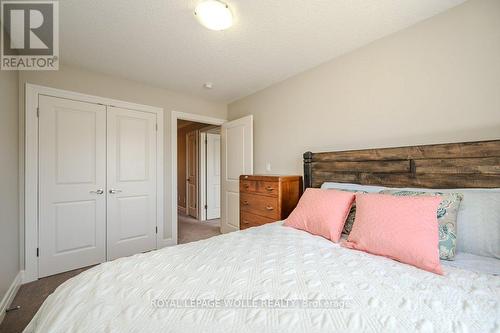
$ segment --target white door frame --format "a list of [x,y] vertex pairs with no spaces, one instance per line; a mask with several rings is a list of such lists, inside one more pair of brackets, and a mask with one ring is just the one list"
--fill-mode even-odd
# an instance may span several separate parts
[[172,193],[171,201],[172,207],[171,211],[172,231],[172,237],[177,245],[178,231],[178,212],[177,205],[178,207],[177,196],[178,196],[177,167],[178,156],[177,151],[177,120],[181,119],[182,120],[192,121],[206,124],[219,126],[228,121],[225,119],[218,118],[176,111],[172,111],[171,116],[171,166],[172,170],[171,179],[172,188],[171,189]]
[[38,246],[38,121],[37,112],[39,95],[46,95],[56,97],[129,109],[138,111],[156,113],[158,130],[157,135],[157,221],[158,229],[157,246],[161,247],[162,239],[158,240],[160,236],[164,235],[164,160],[163,156],[164,134],[163,108],[144,105],[69,91],[26,83],[25,88],[25,185],[24,193],[25,201],[24,211],[25,215],[24,242],[25,266],[23,281],[25,283],[37,280],[39,276],[37,250]]

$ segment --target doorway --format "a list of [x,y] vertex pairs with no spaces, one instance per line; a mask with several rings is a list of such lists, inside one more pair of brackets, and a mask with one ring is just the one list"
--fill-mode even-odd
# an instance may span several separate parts
[[[239,177],[243,174],[253,174],[253,116],[251,115],[229,121],[223,119],[200,115],[176,111],[172,111],[170,120],[171,156],[171,193],[170,197],[171,207],[178,207],[179,196],[178,193],[178,146],[177,142],[178,138],[178,120],[185,120],[218,126],[221,128],[220,143],[221,164],[220,189],[221,194],[220,223],[220,232],[224,233],[239,230]],[[175,208],[170,210],[170,219],[167,220],[170,227],[168,235],[171,241],[178,243],[179,225],[178,220],[179,214],[179,210]]]
[[220,234],[220,164],[221,160],[220,151],[220,126],[199,122],[177,119],[177,173],[178,243],[185,243],[211,237]]

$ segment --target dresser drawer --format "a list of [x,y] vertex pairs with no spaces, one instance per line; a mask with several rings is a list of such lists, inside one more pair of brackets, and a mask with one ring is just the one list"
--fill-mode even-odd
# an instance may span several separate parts
[[257,191],[256,186],[257,186],[257,182],[252,180],[241,180],[240,183],[240,192],[243,193],[254,193]]
[[273,219],[280,220],[280,209],[277,197],[264,196],[258,194],[240,193],[240,209],[243,211]]
[[273,222],[276,220],[265,217],[246,212],[242,211],[240,214],[240,229],[244,229],[258,226]]
[[279,182],[260,181],[256,181],[256,192],[260,194],[277,197],[278,196],[279,188]]
[[249,193],[260,194],[270,196],[277,197],[279,192],[279,182],[265,181],[243,180],[240,183],[240,192],[245,193]]

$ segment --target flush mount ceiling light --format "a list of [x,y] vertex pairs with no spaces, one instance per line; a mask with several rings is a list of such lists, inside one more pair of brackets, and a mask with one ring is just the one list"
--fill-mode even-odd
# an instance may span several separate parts
[[209,29],[218,31],[228,29],[233,23],[233,17],[228,5],[220,1],[216,0],[204,0],[197,5],[194,13],[197,18],[202,25]]

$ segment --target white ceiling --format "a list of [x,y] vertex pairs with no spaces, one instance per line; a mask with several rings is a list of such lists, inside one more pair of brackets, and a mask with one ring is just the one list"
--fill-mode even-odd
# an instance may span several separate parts
[[[252,93],[377,39],[402,29],[459,4],[465,0],[226,0],[235,15],[235,26],[223,32],[211,31],[201,26],[192,15],[197,0],[60,0],[60,15],[61,61],[66,64],[142,82],[223,102],[229,102]],[[214,88],[210,90],[203,89],[203,82],[214,82]]]

